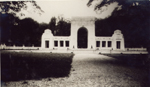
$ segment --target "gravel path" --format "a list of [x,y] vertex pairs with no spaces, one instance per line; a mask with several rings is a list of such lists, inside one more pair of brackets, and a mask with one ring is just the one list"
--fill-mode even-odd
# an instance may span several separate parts
[[10,82],[2,85],[6,85],[1,87],[148,87],[147,84],[147,73],[143,70],[135,68],[133,68],[123,64],[119,61],[113,58],[106,56],[94,54],[76,54],[73,59],[72,65],[72,69],[69,77],[55,78],[45,78],[41,80],[31,80],[15,82]]

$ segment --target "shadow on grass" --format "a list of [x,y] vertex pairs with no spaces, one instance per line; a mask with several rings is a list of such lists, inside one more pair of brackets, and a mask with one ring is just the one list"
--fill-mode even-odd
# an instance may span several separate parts
[[73,58],[73,54],[65,53],[55,54],[57,53],[42,53],[24,52],[10,52],[2,51],[1,54],[1,66],[2,72],[1,77],[2,75],[2,81],[10,81],[27,80],[34,79],[36,80],[48,77],[56,77],[54,78],[60,77],[64,77],[69,76],[71,68],[72,58]]
[[103,67],[107,70],[109,74],[118,76],[119,78],[121,77],[125,79],[125,80],[129,79],[128,81],[132,80],[134,81],[138,81],[136,82],[140,83],[141,87],[150,87],[150,70],[149,66],[150,62],[148,58],[148,55],[140,54],[102,54],[109,57],[112,57],[108,59],[107,58],[102,60],[92,61],[92,63]]
[[111,57],[116,59],[119,60],[119,61],[121,65],[124,64],[124,65],[136,68],[140,68],[149,69],[149,65],[150,61],[148,58],[148,54],[103,54],[103,55]]

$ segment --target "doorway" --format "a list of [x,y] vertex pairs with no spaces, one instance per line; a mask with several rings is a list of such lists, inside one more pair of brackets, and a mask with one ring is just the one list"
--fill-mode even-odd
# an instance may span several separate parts
[[117,49],[120,49],[120,46],[121,42],[119,41],[117,41]]
[[86,28],[83,27],[79,29],[78,32],[78,39],[77,44],[78,42],[78,48],[87,48],[88,40],[88,33]]
[[47,39],[45,42],[45,48],[49,48],[49,41]]

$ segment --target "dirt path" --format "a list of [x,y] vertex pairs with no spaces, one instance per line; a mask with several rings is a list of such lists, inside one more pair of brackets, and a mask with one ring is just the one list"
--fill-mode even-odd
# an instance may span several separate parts
[[69,77],[55,78],[48,79],[50,78],[48,78],[40,80],[34,81],[36,80],[31,80],[27,81],[24,85],[22,81],[18,82],[12,82],[7,84],[7,87],[146,87],[146,81],[147,81],[145,72],[140,69],[129,67],[123,64],[119,61],[113,58],[106,56],[94,54],[89,54],[91,55],[85,54],[76,54],[73,59],[72,68],[71,72]]

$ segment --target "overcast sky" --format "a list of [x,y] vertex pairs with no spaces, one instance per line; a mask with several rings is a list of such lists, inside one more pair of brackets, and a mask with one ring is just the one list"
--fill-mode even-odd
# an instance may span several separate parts
[[27,4],[29,9],[20,11],[26,15],[19,18],[21,18],[22,19],[27,17],[31,17],[32,18],[40,23],[42,22],[49,23],[49,22],[51,18],[51,17],[56,16],[54,17],[62,16],[67,19],[69,19],[74,16],[93,16],[97,18],[105,18],[111,15],[112,11],[118,6],[118,2],[117,4],[116,2],[111,4],[106,7],[103,7],[103,11],[101,14],[101,11],[94,11],[94,6],[98,4],[99,3],[101,3],[101,0],[95,0],[92,4],[92,6],[88,7],[87,4],[88,0],[51,0],[47,1],[36,1],[37,3],[41,8],[41,9],[45,12],[40,15],[36,13],[38,12],[34,12],[34,9],[33,9],[31,4]]

